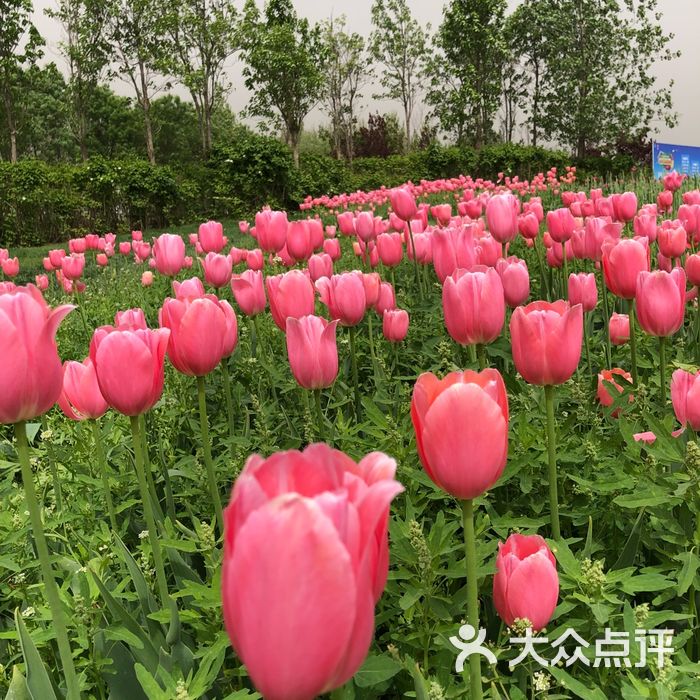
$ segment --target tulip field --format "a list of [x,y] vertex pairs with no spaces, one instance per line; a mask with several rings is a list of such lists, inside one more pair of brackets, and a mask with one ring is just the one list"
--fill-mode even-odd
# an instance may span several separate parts
[[198,224],[175,233],[93,231],[41,251],[0,251],[0,698],[37,700],[356,699],[700,699],[700,354],[700,188],[674,172],[658,182],[639,179],[590,187],[570,168],[525,180],[456,178],[304,200],[294,213],[263,209],[250,221]]

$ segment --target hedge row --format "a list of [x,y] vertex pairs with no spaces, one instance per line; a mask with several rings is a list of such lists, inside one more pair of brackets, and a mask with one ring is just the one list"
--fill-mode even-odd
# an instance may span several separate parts
[[[94,230],[124,231],[134,228],[160,228],[208,218],[248,218],[264,204],[292,209],[307,195],[331,194],[398,185],[408,180],[434,179],[464,174],[494,178],[501,172],[528,178],[553,166],[562,169],[573,162],[565,153],[509,144],[486,147],[479,150],[435,146],[403,156],[358,159],[351,165],[324,156],[306,156],[299,170],[294,169],[289,150],[276,139],[253,135],[216,149],[209,160],[196,167],[152,166],[141,160],[110,160],[95,158],[80,164],[50,165],[40,161],[24,160],[16,164],[0,163],[0,245],[37,245],[64,240],[70,236]],[[627,171],[633,164],[628,157],[580,163],[588,174],[615,174]]]

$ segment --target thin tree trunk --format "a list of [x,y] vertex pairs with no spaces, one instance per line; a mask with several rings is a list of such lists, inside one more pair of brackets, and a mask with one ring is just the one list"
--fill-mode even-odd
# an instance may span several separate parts
[[535,82],[533,100],[532,123],[532,146],[537,148],[538,134],[538,120],[539,116],[538,112],[539,106],[539,65],[536,63],[534,72]]
[[148,82],[145,71],[145,67],[142,61],[139,61],[139,70],[141,85],[141,106],[143,113],[144,127],[147,155],[150,164],[155,165],[156,161],[152,125],[150,114],[151,103],[148,93]]
[[14,107],[10,88],[6,82],[4,90],[4,101],[7,118],[7,122],[10,140],[10,163],[17,163],[17,133],[14,118]]

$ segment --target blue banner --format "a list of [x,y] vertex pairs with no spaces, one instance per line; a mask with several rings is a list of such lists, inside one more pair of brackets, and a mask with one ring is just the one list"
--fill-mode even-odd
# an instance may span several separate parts
[[696,176],[700,175],[700,147],[676,145],[653,142],[653,169],[654,177],[657,179],[673,171],[690,176]]

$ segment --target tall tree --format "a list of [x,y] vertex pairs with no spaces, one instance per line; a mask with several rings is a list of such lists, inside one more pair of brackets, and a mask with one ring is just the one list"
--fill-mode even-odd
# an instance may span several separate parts
[[224,77],[225,61],[240,48],[240,31],[238,14],[232,0],[168,0],[167,5],[153,1],[164,9],[164,27],[169,39],[167,54],[169,58],[169,70],[191,94],[199,122],[203,154],[208,156],[212,145],[212,120],[215,107],[229,88]]
[[61,48],[68,62],[70,78],[69,83],[73,102],[74,122],[74,130],[83,160],[88,159],[88,149],[87,145],[89,126],[87,117],[91,102],[112,57],[112,48],[106,36],[106,24],[109,10],[108,5],[104,0],[59,0],[58,9],[46,9],[47,15],[60,21],[63,26],[66,37],[61,44]]
[[311,26],[308,20],[298,16],[290,0],[267,0],[262,17],[253,0],[246,0],[243,30],[243,52],[245,85],[252,93],[247,112],[252,115],[282,126],[286,141],[292,150],[295,165],[299,165],[299,144],[305,118],[322,97],[326,48],[319,25]]
[[371,10],[373,29],[370,39],[370,49],[372,58],[383,67],[380,76],[380,83],[384,91],[378,96],[399,100],[403,108],[406,139],[405,144],[406,149],[410,148],[412,132],[412,118],[417,99],[423,87],[424,78],[422,68],[426,54],[426,38],[430,30],[430,24],[423,29],[413,17],[405,0],[374,0]]
[[367,55],[364,50],[364,40],[359,33],[347,33],[345,29],[345,17],[325,22],[323,26],[323,38],[327,53],[327,59],[323,92],[323,101],[331,120],[331,136],[333,153],[337,159],[343,156],[352,161],[354,152],[353,137],[356,119],[357,102],[361,97],[361,90],[371,78],[372,73]]
[[671,60],[679,55],[668,47],[673,35],[664,33],[660,23],[661,17],[656,0],[539,0],[540,10],[548,16],[545,40],[548,46],[546,73],[542,93],[542,126],[546,136],[570,147],[577,156],[582,157],[592,150],[626,137],[643,137],[649,134],[654,120],[658,119],[671,127],[677,120],[672,108],[671,85],[658,86],[651,70],[654,63]]
[[18,156],[15,105],[16,90],[23,77],[23,69],[32,66],[41,55],[43,39],[31,20],[32,6],[31,0],[0,0],[0,78],[5,116],[9,137],[11,162],[16,162]]
[[156,160],[151,111],[151,102],[157,92],[167,86],[161,72],[166,66],[166,43],[164,35],[163,17],[159,10],[160,4],[157,0],[110,0],[110,8],[108,28],[110,39],[114,47],[118,75],[130,83],[133,88],[137,103],[142,112],[147,155],[150,163],[155,164]]
[[459,143],[472,143],[479,147],[494,136],[494,117],[500,104],[502,73],[507,53],[502,33],[507,0],[451,0],[443,9],[443,19],[435,40],[438,50],[427,64],[432,84],[427,98],[443,130],[454,135]]

